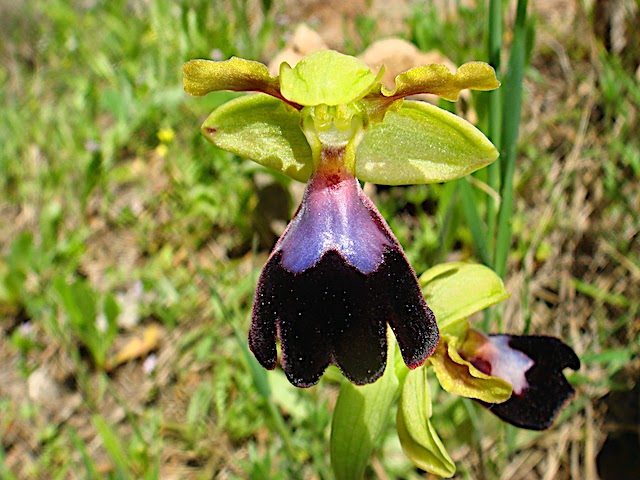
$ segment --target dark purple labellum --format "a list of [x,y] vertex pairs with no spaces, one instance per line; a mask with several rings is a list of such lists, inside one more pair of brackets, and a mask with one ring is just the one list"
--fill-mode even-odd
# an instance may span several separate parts
[[302,388],[316,384],[329,364],[336,364],[354,384],[369,384],[382,375],[386,364],[387,347],[386,324],[390,325],[397,339],[405,363],[411,368],[421,365],[436,347],[439,337],[434,315],[425,303],[414,272],[386,223],[353,176],[348,174],[338,160],[326,157],[320,171],[311,179],[297,213],[276,245],[260,276],[253,308],[249,345],[255,356],[265,368],[274,369],[277,360],[276,337],[280,338],[282,350],[282,366],[291,383]]
[[[523,386],[516,380],[512,397],[503,404],[491,404],[480,402],[501,419],[520,428],[535,430],[543,430],[551,427],[560,410],[576,393],[563,374],[563,368],[579,369],[580,361],[572,349],[557,338],[544,336],[489,335],[488,339],[495,348],[490,355],[482,354],[475,356],[467,356],[467,360],[486,374],[497,376],[513,383],[513,379],[523,378]],[[519,357],[527,360],[514,360]]]

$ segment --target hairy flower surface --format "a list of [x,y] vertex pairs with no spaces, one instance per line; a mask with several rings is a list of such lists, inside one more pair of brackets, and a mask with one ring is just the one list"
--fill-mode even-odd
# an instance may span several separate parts
[[557,338],[546,336],[489,335],[470,329],[461,350],[461,355],[483,373],[506,380],[513,388],[512,396],[506,401],[498,404],[482,402],[493,413],[503,420],[518,427],[535,430],[542,430],[550,427],[561,409],[576,393],[563,374],[563,368],[579,369],[580,361],[572,349]]
[[263,64],[235,58],[222,62],[195,59],[183,65],[186,92],[200,96],[216,90],[253,91],[262,92],[233,100],[214,111],[202,126],[203,135],[213,144],[308,184],[301,206],[273,251],[260,276],[253,309],[249,345],[261,365],[272,370],[277,364],[276,338],[281,340],[283,370],[292,384],[306,388],[318,382],[328,364],[336,364],[354,384],[373,383],[385,369],[387,353],[387,322],[396,336],[404,362],[412,369],[422,365],[437,346],[439,335],[434,315],[424,302],[416,276],[392,232],[371,201],[364,194],[357,179],[388,185],[441,182],[464,176],[497,159],[497,151],[481,132],[464,120],[432,105],[403,100],[407,96],[419,93],[434,93],[454,102],[462,89],[490,90],[499,87],[492,67],[480,62],[466,63],[454,74],[439,64],[414,68],[398,76],[394,90],[387,90],[380,82],[382,71],[376,76],[359,60],[330,50],[311,53],[293,68],[283,62],[279,77],[271,77]]
[[264,367],[273,369],[276,363],[276,332],[281,337],[283,369],[292,383],[298,386],[314,385],[330,363],[337,365],[350,380],[357,384],[370,383],[384,372],[387,351],[386,326],[388,322],[396,335],[405,363],[411,367],[419,366],[433,351],[438,341],[438,331],[433,314],[424,301],[414,273],[407,261],[400,245],[375,207],[362,190],[357,180],[349,174],[339,159],[339,152],[324,152],[317,172],[310,181],[298,212],[275,247],[260,277],[255,300],[249,337],[250,348]]

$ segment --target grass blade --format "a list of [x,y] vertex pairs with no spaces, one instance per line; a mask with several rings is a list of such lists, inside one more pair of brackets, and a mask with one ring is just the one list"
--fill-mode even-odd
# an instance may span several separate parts
[[526,40],[527,0],[519,0],[517,6],[516,21],[514,31],[514,40],[511,50],[507,75],[504,84],[504,95],[502,125],[501,190],[501,203],[498,215],[497,233],[494,268],[499,275],[504,278],[506,271],[507,259],[511,243],[511,219],[513,208],[513,181],[517,151],[522,95],[522,83],[526,52]]
[[462,203],[462,207],[479,257],[483,264],[488,265],[492,264],[486,240],[487,235],[478,210],[476,201],[467,177],[459,180]]
[[69,429],[68,432],[70,438],[76,450],[80,453],[83,465],[84,465],[85,469],[86,478],[100,478],[94,462],[87,451],[86,446],[84,443],[73,429]]
[[104,448],[114,465],[118,478],[130,479],[135,477],[129,467],[126,453],[123,448],[121,441],[113,430],[100,415],[93,415],[92,421],[101,439]]
[[[490,0],[489,9],[488,46],[488,62],[495,69],[498,79],[500,79],[502,32],[502,0]],[[484,93],[488,98],[489,107],[488,113],[487,136],[497,148],[501,152],[501,99],[502,91],[499,89]],[[488,197],[486,214],[487,222],[487,237],[491,243],[490,250],[494,248],[493,242],[495,237],[496,211],[497,206],[496,202],[492,197]],[[487,167],[487,183],[495,192],[499,191],[500,161],[495,161]]]

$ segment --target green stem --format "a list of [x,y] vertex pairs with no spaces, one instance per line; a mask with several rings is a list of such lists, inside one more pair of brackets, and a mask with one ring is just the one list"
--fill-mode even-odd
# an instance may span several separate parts
[[511,243],[511,219],[513,208],[513,181],[516,160],[522,95],[522,83],[525,59],[527,0],[518,0],[513,42],[509,62],[509,69],[505,80],[504,95],[502,133],[501,184],[501,203],[498,215],[497,237],[494,268],[497,274],[504,278],[506,273],[507,259]]
[[[495,69],[497,77],[500,78],[502,33],[502,0],[490,0],[489,6],[488,39],[487,43],[489,64]],[[500,152],[501,132],[500,128],[501,120],[501,90],[494,90],[487,93],[489,101],[487,133],[488,137]],[[490,195],[487,199],[487,209],[486,213],[487,225],[487,238],[490,243],[489,248],[492,252],[495,244],[496,213],[497,203]],[[487,171],[487,183],[494,191],[499,191],[500,162],[496,161],[489,165]]]

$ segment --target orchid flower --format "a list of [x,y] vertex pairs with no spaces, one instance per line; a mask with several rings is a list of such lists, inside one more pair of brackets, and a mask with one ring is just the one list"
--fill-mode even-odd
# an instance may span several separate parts
[[442,334],[442,339],[434,355],[429,359],[441,384],[445,390],[476,400],[501,419],[520,428],[542,430],[551,427],[561,409],[576,393],[562,373],[565,368],[576,370],[580,367],[579,359],[573,350],[562,341],[554,337],[537,335],[487,334],[471,327],[467,319],[469,315],[500,301],[508,296],[500,279],[486,267],[459,263],[450,263],[434,267],[419,278],[426,297],[439,294],[433,290],[446,290],[449,302],[457,303],[456,307],[439,307],[437,299],[434,311],[440,315],[438,323]]
[[503,420],[520,428],[542,430],[551,427],[559,411],[574,396],[574,390],[562,373],[564,367],[576,370],[580,367],[580,362],[574,351],[560,340],[554,337],[529,335],[487,335],[471,328],[461,348],[460,354],[480,371],[488,375],[500,378],[511,384],[513,390],[510,399],[498,404],[480,402],[492,412]]
[[451,478],[455,473],[456,467],[431,420],[433,412],[429,378],[433,372],[443,390],[477,401],[502,420],[521,428],[540,430],[551,427],[562,408],[574,394],[574,390],[563,374],[564,368],[579,369],[580,362],[573,350],[559,339],[545,336],[487,335],[473,328],[469,317],[509,297],[500,277],[487,266],[461,262],[453,262],[432,266],[418,278],[424,296],[436,316],[441,338],[434,352],[423,366],[410,371],[398,358],[397,347],[390,340],[389,361],[394,368],[388,368],[380,380],[364,387],[356,387],[347,382],[343,382],[334,410],[330,450],[332,466],[337,478],[361,478],[393,405],[397,401],[396,427],[402,449],[416,467],[440,477]]
[[203,136],[214,145],[308,184],[301,205],[272,252],[260,276],[254,300],[248,346],[265,369],[274,369],[277,362],[276,338],[281,344],[283,369],[292,384],[303,388],[316,384],[329,364],[337,365],[351,382],[359,385],[374,382],[385,370],[387,355],[387,323],[395,334],[404,363],[411,369],[421,366],[437,347],[439,335],[435,317],[424,300],[416,276],[401,247],[382,216],[361,188],[359,181],[390,185],[419,184],[449,181],[468,174],[494,161],[499,153],[481,132],[463,119],[429,104],[403,99],[417,93],[432,93],[454,102],[462,89],[489,90],[499,87],[493,68],[482,62],[464,63],[455,74],[442,65],[424,65],[398,75],[393,91],[381,85],[382,70],[376,75],[361,61],[328,49],[310,54],[293,67],[283,62],[278,77],[271,77],[265,64],[234,57],[227,61],[193,60],[183,66],[185,91],[198,97],[217,90],[254,91],[259,93],[234,99],[215,110],[202,125]]

